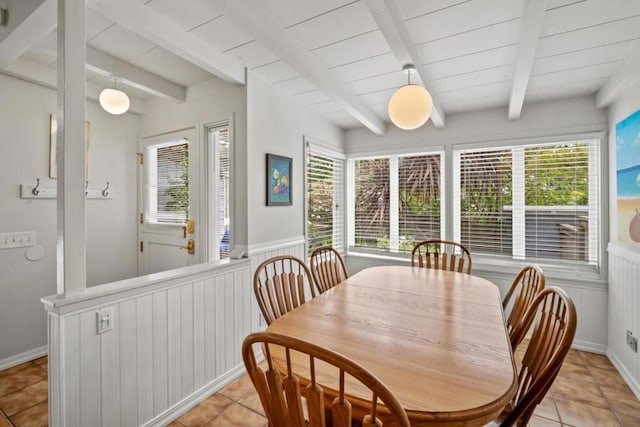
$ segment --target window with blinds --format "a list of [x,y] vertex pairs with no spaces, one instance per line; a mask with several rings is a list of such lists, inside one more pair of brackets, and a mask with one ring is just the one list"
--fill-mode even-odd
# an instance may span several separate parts
[[343,223],[344,213],[344,159],[329,154],[315,148],[313,144],[308,144],[307,149],[306,182],[307,202],[307,232],[308,254],[320,246],[331,246],[342,253],[344,249],[344,227]]
[[507,256],[517,259],[539,259],[563,262],[598,264],[599,196],[599,140],[514,146],[488,150],[460,150],[454,152],[454,238],[462,242],[471,252]]
[[210,136],[209,140],[213,142],[214,148],[214,170],[216,194],[215,201],[215,205],[212,209],[216,212],[215,220],[215,248],[214,259],[224,259],[229,258],[231,232],[230,225],[230,150],[229,127],[226,125],[210,129]]
[[441,200],[442,180],[441,153],[431,153],[402,156],[394,155],[383,158],[350,160],[350,168],[353,177],[349,195],[351,217],[350,221],[349,246],[350,251],[396,253],[409,254],[417,242],[433,238],[441,238],[443,217]]
[[354,167],[354,178],[355,182],[354,189],[355,208],[353,213],[354,219],[354,241],[352,246],[358,248],[365,248],[390,250],[390,203],[389,158],[375,159],[355,160]]
[[398,215],[399,251],[410,253],[417,242],[429,239],[439,239],[441,235],[441,205],[440,192],[441,164],[440,155],[427,155],[399,157],[398,162],[398,192],[399,202],[398,207],[399,211]]
[[146,220],[152,222],[174,224],[184,224],[189,217],[189,166],[188,143],[185,139],[180,141],[165,142],[160,144],[150,145],[145,148],[145,160],[148,164],[147,170],[147,193]]

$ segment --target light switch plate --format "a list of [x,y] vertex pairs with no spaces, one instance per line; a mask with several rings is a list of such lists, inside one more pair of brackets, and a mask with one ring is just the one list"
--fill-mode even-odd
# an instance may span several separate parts
[[35,246],[36,242],[36,231],[25,231],[23,232],[18,232],[0,233],[0,249],[4,249]]
[[113,309],[114,308],[110,307],[100,309],[96,313],[96,320],[97,334],[102,334],[109,331],[113,330]]

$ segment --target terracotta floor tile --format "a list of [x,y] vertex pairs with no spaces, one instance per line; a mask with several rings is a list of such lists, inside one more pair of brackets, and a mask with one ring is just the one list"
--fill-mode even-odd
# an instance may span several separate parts
[[589,368],[590,372],[597,384],[603,387],[624,391],[628,390],[628,386],[624,380],[617,371],[613,371],[609,369],[593,368]]
[[237,402],[250,409],[266,417],[261,401],[256,391],[255,393],[249,393],[237,401]]
[[528,426],[531,427],[561,427],[561,423],[538,416],[534,415],[529,421]]
[[556,402],[562,423],[565,425],[580,427],[609,427],[607,426],[616,427],[620,426],[617,419],[612,411],[608,409],[599,408],[592,405],[568,400],[557,399]]
[[558,376],[551,387],[550,394],[557,402],[560,399],[575,401],[582,403],[594,405],[603,408],[608,408],[609,404],[600,391],[597,385],[593,383],[582,382],[578,383],[573,380]]
[[36,361],[32,361],[19,365],[18,365],[8,369],[0,371],[0,380],[5,377],[9,376],[21,371],[38,366],[35,362]]
[[618,413],[621,413],[635,417],[640,418],[640,402],[630,389],[623,390],[607,388],[608,387],[601,387],[602,392],[609,402],[613,410]]
[[38,366],[33,365],[8,376],[0,378],[0,396],[17,391],[27,386],[43,380],[47,380],[47,374]]
[[597,368],[615,370],[614,366],[612,364],[606,355],[600,354],[592,353],[581,351],[580,353],[588,367],[593,367]]
[[619,413],[615,413],[622,427],[635,427],[640,426],[640,418],[638,418],[624,414]]
[[167,427],[184,427],[184,425],[177,421],[174,421],[167,425]]
[[44,427],[48,426],[48,402],[44,402],[27,409],[11,417],[10,418],[13,423],[17,427]]
[[264,427],[267,423],[266,418],[250,410],[239,404],[234,403],[225,410],[225,411],[206,425],[209,427],[233,427],[237,426],[248,427]]
[[178,418],[178,422],[187,427],[198,426],[203,426],[208,422],[219,415],[229,406],[234,403],[233,401],[224,396],[218,394],[214,394],[200,403]]
[[574,349],[570,349],[565,358],[563,364],[585,365],[585,362],[580,352]]
[[[590,370],[587,366],[568,363],[563,363],[560,371],[559,376],[563,378],[578,382],[584,382],[593,383],[594,379],[591,374]],[[596,368],[590,368],[593,369],[598,369]]]
[[22,389],[16,392],[4,395],[5,396],[0,397],[0,408],[9,416],[11,416],[38,403],[45,402],[48,398],[48,382],[43,380]]
[[256,392],[250,378],[246,373],[235,380],[217,392],[233,400],[237,401],[251,392]]
[[556,421],[560,421],[556,407],[555,402],[551,397],[547,396],[535,409],[534,414],[535,415]]

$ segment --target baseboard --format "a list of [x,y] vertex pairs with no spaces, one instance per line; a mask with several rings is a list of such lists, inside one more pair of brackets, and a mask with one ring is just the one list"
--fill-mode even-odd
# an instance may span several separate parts
[[607,354],[607,348],[605,345],[589,342],[577,340],[574,340],[573,344],[572,344],[571,348],[578,350],[590,352],[600,354]]
[[607,348],[606,354],[614,366],[618,371],[627,384],[633,392],[638,400],[640,400],[640,385],[637,381],[631,374],[620,360],[610,348]]
[[159,427],[167,425],[216,392],[220,389],[246,372],[243,364],[240,364],[227,372],[222,376],[204,386],[171,407],[144,424],[143,427]]
[[5,370],[10,368],[33,360],[41,357],[47,355],[47,346],[45,345],[40,347],[0,360],[0,371]]

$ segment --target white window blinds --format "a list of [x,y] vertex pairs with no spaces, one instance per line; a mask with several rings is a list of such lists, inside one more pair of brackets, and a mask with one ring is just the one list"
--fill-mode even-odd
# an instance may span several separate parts
[[210,141],[215,144],[214,151],[215,155],[214,164],[214,168],[216,192],[216,207],[215,205],[216,216],[214,220],[216,229],[215,235],[217,250],[213,259],[224,259],[229,258],[231,232],[230,229],[230,151],[229,126],[225,125],[210,129],[211,135]]
[[441,161],[439,153],[432,155],[426,155],[399,157],[398,164],[398,192],[399,202],[398,206],[399,212],[398,217],[399,251],[410,253],[417,242],[429,239],[439,239],[441,235],[441,204],[440,193]]
[[395,155],[383,158],[351,160],[352,183],[349,188],[350,208],[350,223],[349,246],[351,251],[398,253],[409,254],[417,242],[432,238],[441,239],[443,221],[441,197],[442,181],[441,153],[430,153],[401,156]]
[[189,167],[188,144],[186,140],[175,141],[147,146],[145,150],[145,155],[147,179],[147,193],[146,220],[151,222],[184,224],[189,216]]
[[559,262],[598,264],[599,196],[599,140],[589,140],[558,143],[514,146],[487,150],[459,150],[454,152],[454,238],[462,242],[471,252],[507,256],[517,259],[541,259]]
[[477,151],[456,152],[454,159],[454,168],[456,172],[454,176],[454,204],[456,208],[454,226],[454,240],[459,241],[473,253],[475,252],[504,255],[512,255],[512,212],[504,207],[512,205],[512,154],[510,149]]
[[309,142],[307,149],[306,181],[307,201],[307,231],[308,253],[322,246],[331,246],[342,252],[344,248],[344,159],[330,153],[317,147]]
[[354,199],[355,203],[354,216],[354,240],[352,247],[390,250],[390,185],[389,158],[386,159],[375,159],[355,160],[354,169]]

